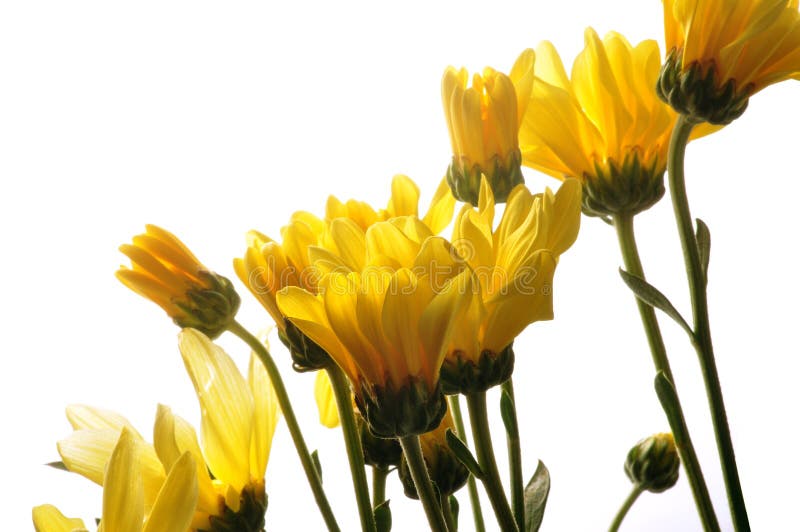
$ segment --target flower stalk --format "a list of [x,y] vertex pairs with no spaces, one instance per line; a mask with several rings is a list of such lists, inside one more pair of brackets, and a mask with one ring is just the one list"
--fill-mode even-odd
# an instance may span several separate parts
[[739,531],[749,531],[750,527],[740,481],[720,383],[713,350],[710,328],[706,286],[706,273],[702,266],[688,202],[685,184],[684,163],[686,147],[695,123],[682,114],[677,121],[670,141],[668,163],[669,184],[675,217],[683,252],[693,312],[693,334],[691,340],[697,352],[705,385],[728,498],[735,529]]
[[[467,482],[468,491],[473,517],[476,532],[485,532],[485,525],[476,482],[475,477],[470,475]],[[462,442],[466,442],[466,432],[460,405],[460,395],[450,395],[448,398],[449,405],[456,425],[456,434]]]
[[372,505],[374,509],[387,500],[386,499],[386,483],[389,472],[388,466],[378,465],[372,467]]
[[511,377],[501,385],[502,391],[509,399],[508,419],[504,419],[507,425],[506,429],[511,491],[511,505],[518,528],[523,531],[525,522],[524,503],[524,492],[522,470],[521,447],[514,393],[513,382]]
[[420,500],[422,504],[432,532],[448,532],[448,528],[439,503],[439,499],[429,476],[420,447],[419,436],[415,435],[400,436],[399,440]]
[[623,503],[609,528],[609,532],[617,532],[621,524],[629,511],[638,498],[645,490],[641,484],[634,484],[630,493]]

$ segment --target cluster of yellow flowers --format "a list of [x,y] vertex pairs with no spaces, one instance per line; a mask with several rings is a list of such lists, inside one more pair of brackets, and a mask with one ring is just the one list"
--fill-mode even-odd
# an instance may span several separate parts
[[[442,99],[453,152],[447,171],[424,215],[419,210],[420,189],[408,176],[394,176],[387,206],[379,210],[361,201],[329,198],[322,217],[299,210],[280,231],[280,241],[251,230],[243,256],[234,260],[235,274],[272,317],[298,371],[319,371],[316,391],[322,423],[350,431],[355,413],[362,436],[346,440],[361,473],[354,472],[356,491],[364,463],[385,469],[397,465],[409,496],[421,498],[433,530],[451,529],[447,497],[465,484],[470,474],[484,482],[499,523],[506,530],[522,529],[530,517],[514,498],[513,514],[503,494],[482,419],[486,389],[509,383],[514,369],[513,341],[531,323],[553,319],[553,278],[560,257],[577,239],[581,212],[615,223],[624,242],[624,223],[662,198],[673,130],[683,121],[692,125],[692,138],[710,133],[741,115],[752,95],[771,83],[800,76],[800,17],[797,0],[664,0],[665,63],[654,40],[633,45],[613,31],[602,39],[590,28],[569,76],[552,43],[544,42],[521,53],[508,75],[488,67],[471,78],[465,69],[446,68],[442,82]],[[202,409],[201,442],[190,424],[160,404],[151,444],[120,414],[85,406],[69,406],[66,414],[75,432],[57,445],[64,467],[104,487],[100,530],[262,530],[267,506],[264,478],[279,409],[283,411],[329,530],[336,527],[274,364],[266,348],[234,320],[240,301],[231,281],[207,268],[172,233],[151,225],[121,250],[133,264],[116,272],[122,283],[161,306],[181,329],[180,350]],[[665,464],[661,480],[648,479],[646,466],[631,465],[637,485],[666,489],[676,482],[678,466],[672,436],[663,436],[654,463]],[[229,330],[253,347],[247,378],[212,340]],[[85,525],[46,504],[32,510],[38,531],[83,530]],[[459,394],[467,397],[478,459],[472,457],[454,420]],[[533,193],[524,185],[523,165],[561,179],[559,190]],[[374,529],[381,512],[371,507],[361,516],[364,529]],[[504,388],[512,409],[504,412],[516,424],[512,390]],[[337,374],[347,377],[344,395],[338,395]],[[440,497],[431,502],[430,478]]]

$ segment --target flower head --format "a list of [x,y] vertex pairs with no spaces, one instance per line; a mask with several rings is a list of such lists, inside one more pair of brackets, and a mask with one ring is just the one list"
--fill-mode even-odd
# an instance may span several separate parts
[[521,171],[518,132],[521,120],[525,113],[533,82],[534,51],[526,50],[519,56],[508,76],[487,66],[481,74],[473,74],[472,86],[468,87],[469,76],[466,69],[447,68],[442,79],[442,96],[445,115],[452,145],[453,157],[447,173],[447,180],[454,194],[459,200],[477,204],[482,173],[487,177],[497,200],[503,202],[513,187],[524,181]]
[[352,219],[340,218],[333,221],[330,228],[332,244],[325,248],[309,248],[309,255],[322,275],[316,294],[292,285],[277,293],[277,303],[282,313],[307,336],[324,349],[352,381],[357,405],[377,436],[402,436],[422,433],[438,425],[446,407],[439,385],[439,371],[452,328],[472,296],[471,273],[446,240],[435,236],[427,225],[412,215],[373,224],[364,232]]
[[659,95],[679,112],[698,122],[727,125],[745,111],[749,97],[768,85],[788,79],[800,79],[800,17],[797,0],[755,0],[741,1],[719,0],[663,0],[665,37],[667,56],[658,85]]
[[610,32],[601,40],[592,28],[585,31],[585,47],[575,60],[570,79],[553,44],[545,41],[537,47],[536,80],[528,110],[519,133],[523,164],[558,178],[575,177],[583,184],[583,211],[591,215],[634,214],[648,208],[660,199],[664,192],[663,176],[665,171],[669,140],[677,115],[657,97],[653,88],[658,77],[660,54],[657,43],[649,39],[632,47],[622,35]]
[[133,237],[133,244],[121,245],[120,250],[132,260],[131,268],[122,266],[116,273],[118,279],[129,288],[157,304],[181,327],[194,327],[213,338],[222,333],[234,317],[241,301],[229,280],[212,272],[200,263],[191,251],[173,234],[154,225],[146,225],[146,233]]
[[510,194],[499,224],[494,228],[495,203],[488,183],[484,179],[478,209],[465,205],[457,216],[453,236],[453,244],[462,258],[468,263],[478,281],[480,297],[473,297],[463,318],[454,325],[441,375],[445,393],[468,393],[485,390],[506,380],[513,370],[513,353],[510,347],[514,339],[531,322],[553,319],[552,282],[558,257],[571,246],[577,237],[580,221],[581,186],[575,179],[567,179],[555,194],[548,189],[542,194],[533,194],[523,185],[519,185]]
[[679,476],[680,460],[672,433],[659,433],[639,441],[629,452],[625,464],[625,471],[631,482],[639,485],[651,492],[658,493],[665,491],[675,485]]

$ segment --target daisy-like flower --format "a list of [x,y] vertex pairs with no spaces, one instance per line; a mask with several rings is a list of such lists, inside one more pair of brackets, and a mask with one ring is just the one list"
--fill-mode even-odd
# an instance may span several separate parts
[[120,433],[125,430],[137,441],[139,469],[143,487],[143,505],[146,516],[152,511],[166,476],[184,453],[190,453],[196,465],[195,482],[199,488],[191,524],[192,530],[223,530],[235,523],[246,524],[249,530],[260,530],[263,526],[267,501],[264,489],[264,478],[274,432],[278,417],[277,400],[265,370],[255,355],[251,355],[247,380],[241,375],[230,357],[199,331],[188,329],[181,332],[180,345],[185,364],[197,392],[202,414],[202,446],[198,441],[194,427],[167,407],[159,405],[154,428],[153,444],[147,443],[125,417],[111,411],[79,405],[67,407],[67,416],[74,430],[70,436],[58,443],[58,450],[67,469],[104,486],[104,473]]
[[[281,339],[290,349],[295,368],[299,371],[321,369],[331,362],[324,351],[287,320],[276,303],[276,293],[288,286],[296,286],[316,294],[321,274],[314,268],[308,252],[309,248],[324,246],[335,248],[337,238],[333,236],[332,220],[343,218],[351,221],[363,232],[373,224],[393,217],[418,214],[419,189],[415,183],[406,176],[398,175],[392,180],[392,193],[386,209],[374,209],[366,203],[353,200],[343,202],[332,196],[328,200],[324,219],[303,211],[293,214],[289,223],[281,229],[282,244],[257,231],[250,231],[247,236],[248,246],[243,258],[234,260],[234,267],[238,276],[268,311],[278,326]],[[434,234],[441,231],[451,222],[455,201],[446,184],[443,180],[431,202],[430,207],[422,220]]]
[[542,194],[533,194],[522,184],[511,192],[498,226],[494,229],[495,203],[489,184],[483,179],[478,209],[465,205],[457,216],[453,236],[453,244],[474,273],[480,285],[479,297],[473,298],[464,317],[455,323],[440,376],[446,394],[481,392],[508,379],[513,371],[513,352],[510,346],[517,335],[532,322],[553,319],[552,285],[555,266],[560,255],[570,247],[577,237],[580,223],[580,206],[581,188],[577,180],[567,178],[555,194],[548,189]]
[[439,372],[453,325],[460,317],[473,295],[472,274],[445,239],[434,236],[430,228],[416,217],[407,216],[376,223],[364,231],[352,219],[340,218],[332,221],[330,227],[332,246],[309,248],[309,256],[322,274],[316,293],[292,285],[277,293],[277,303],[282,313],[308,337],[324,349],[346,374],[352,383],[358,407],[376,435],[384,437],[400,437],[423,433],[436,427],[444,414],[446,404],[439,385]]
[[457,199],[477,205],[481,174],[488,178],[495,196],[499,202],[505,201],[512,188],[524,181],[521,171],[518,132],[521,120],[525,113],[533,82],[533,66],[535,57],[533,50],[526,50],[519,57],[508,75],[487,67],[482,74],[473,74],[471,87],[468,87],[469,75],[466,69],[447,68],[442,79],[442,97],[444,110],[451,141],[453,156],[447,174],[447,180]]
[[[658,98],[653,88],[658,78],[660,54],[656,41],[646,40],[633,47],[621,34],[609,32],[602,41],[592,28],[585,31],[585,47],[575,60],[570,79],[553,44],[546,41],[537,47],[536,81],[528,109],[519,133],[523,164],[560,179],[571,177],[579,179],[583,186],[583,209],[586,214],[604,216],[638,213],[650,207],[662,197],[669,139],[678,115]],[[708,132],[707,128],[695,131],[695,137]]]
[[132,244],[121,245],[120,250],[132,260],[131,268],[122,266],[116,273],[118,279],[129,288],[157,304],[168,314],[179,327],[193,327],[214,338],[220,335],[234,318],[240,303],[240,298],[227,278],[214,273],[200,263],[191,251],[173,234],[154,225],[147,225],[145,233],[134,237]]
[[695,121],[716,124],[727,124],[740,116],[746,109],[749,97],[769,85],[788,79],[800,79],[800,17],[797,0],[663,0],[665,37],[667,56],[658,85],[659,95],[680,113]]
[[[98,532],[185,532],[191,525],[198,499],[197,466],[191,452],[185,452],[178,457],[161,483],[151,506],[146,505],[147,489],[143,473],[140,437],[124,426],[109,458],[103,476],[103,495],[102,516],[98,528]],[[36,532],[70,532],[87,530],[81,519],[68,518],[52,505],[44,505],[33,508],[33,521]]]

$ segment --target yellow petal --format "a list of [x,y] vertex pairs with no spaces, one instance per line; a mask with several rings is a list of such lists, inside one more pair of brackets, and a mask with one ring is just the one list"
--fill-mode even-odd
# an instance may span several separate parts
[[254,406],[254,417],[252,430],[250,475],[254,479],[263,479],[269,459],[271,446],[279,415],[278,400],[272,383],[263,364],[255,353],[251,352],[248,370],[248,385]]
[[175,462],[160,491],[142,532],[185,532],[191,524],[198,498],[198,490],[196,470],[197,466],[190,452],[186,452]]
[[71,425],[74,430],[89,429],[103,430],[106,429],[118,432],[121,432],[122,428],[126,427],[135,435],[140,439],[144,439],[141,436],[126,418],[115,412],[109,410],[93,407],[86,405],[75,404],[69,405],[66,409],[66,415]]
[[103,495],[102,528],[107,532],[141,532],[144,518],[144,490],[142,482],[142,477],[138,462],[139,455],[137,438],[130,433],[127,429],[123,429],[109,461],[105,474]]
[[53,505],[46,504],[34,507],[32,511],[32,516],[34,527],[36,532],[81,532],[86,530],[85,526],[82,520],[78,518],[67,518]]
[[319,420],[322,425],[329,428],[336,428],[340,423],[337,407],[330,380],[326,371],[318,371],[316,375],[314,390],[314,394],[319,414]]
[[253,420],[253,404],[245,380],[230,357],[203,334],[193,329],[184,329],[179,335],[179,344],[184,363],[193,383],[201,407],[203,446],[206,461],[215,477],[239,491],[249,482],[249,466],[251,428]]
[[408,215],[417,216],[418,212],[419,188],[411,179],[404,175],[395,175],[392,181],[392,195],[387,210],[390,217],[404,216]]
[[448,226],[452,219],[456,201],[447,183],[446,179],[442,179],[435,193],[428,210],[423,219],[424,223],[428,226],[433,234],[438,234]]

